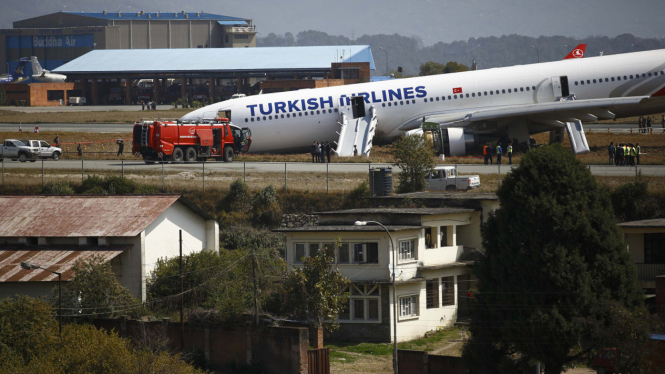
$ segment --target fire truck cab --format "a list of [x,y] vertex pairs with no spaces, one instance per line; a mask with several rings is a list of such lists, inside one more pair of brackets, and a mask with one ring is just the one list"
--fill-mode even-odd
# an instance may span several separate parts
[[142,156],[145,163],[153,163],[157,161],[168,161],[176,163],[201,161],[210,158],[227,162],[233,161],[234,156],[241,152],[247,152],[251,144],[251,132],[249,128],[240,128],[234,125],[226,118],[217,118],[204,122],[188,123],[175,120],[141,120],[134,123],[132,151],[137,157]]

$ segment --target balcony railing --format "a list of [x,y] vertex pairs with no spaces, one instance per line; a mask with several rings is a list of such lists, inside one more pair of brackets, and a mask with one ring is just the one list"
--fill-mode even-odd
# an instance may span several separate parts
[[638,279],[641,281],[655,281],[656,276],[665,275],[665,264],[653,264],[637,263],[638,275]]
[[256,31],[256,26],[227,26],[226,28],[226,32],[229,33],[255,33]]

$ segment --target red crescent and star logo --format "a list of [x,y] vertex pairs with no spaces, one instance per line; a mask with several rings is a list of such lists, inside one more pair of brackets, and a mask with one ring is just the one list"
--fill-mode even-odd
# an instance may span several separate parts
[[578,58],[582,58],[584,55],[584,51],[583,51],[580,49],[576,49],[572,51],[572,53],[573,57]]

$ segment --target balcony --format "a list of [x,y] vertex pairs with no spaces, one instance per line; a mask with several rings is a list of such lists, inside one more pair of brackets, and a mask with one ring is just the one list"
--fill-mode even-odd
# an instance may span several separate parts
[[655,278],[661,275],[665,275],[665,264],[654,264],[636,263],[638,271],[638,280],[641,282],[655,282]]
[[252,33],[256,33],[256,26],[225,26],[225,33],[237,34]]

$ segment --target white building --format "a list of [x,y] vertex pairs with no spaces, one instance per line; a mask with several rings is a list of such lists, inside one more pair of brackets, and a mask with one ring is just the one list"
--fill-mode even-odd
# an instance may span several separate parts
[[[319,226],[284,228],[274,230],[286,234],[286,258],[289,266],[300,266],[302,258],[313,254],[321,248],[331,248],[335,254],[335,264],[345,277],[351,280],[347,310],[337,317],[341,328],[332,334],[334,339],[385,342],[393,341],[393,302],[391,276],[393,260],[393,248],[397,250],[396,276],[396,291],[398,303],[397,341],[404,341],[423,336],[427,332],[454,324],[458,318],[468,316],[470,299],[467,293],[473,286],[474,278],[470,272],[474,257],[482,254],[480,230],[483,208],[371,208],[319,213]],[[354,225],[354,221],[376,221],[385,225],[392,237],[392,244],[388,234],[380,226],[369,223],[365,226]],[[491,202],[485,207],[495,209],[499,202]]]
[[120,284],[129,289],[132,294],[145,302],[146,296],[146,280],[159,258],[167,258],[179,255],[179,233],[182,229],[183,255],[203,250],[219,251],[219,225],[214,219],[179,195],[75,196],[0,196],[0,283],[0,298],[21,294],[32,296],[49,296],[58,279],[57,275],[41,270],[25,270],[20,267],[20,263],[25,261],[63,274],[63,281],[69,280],[73,274],[71,269],[77,260],[84,260],[96,255],[110,262]]

